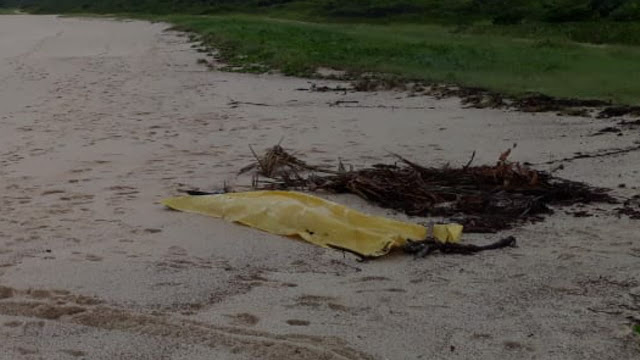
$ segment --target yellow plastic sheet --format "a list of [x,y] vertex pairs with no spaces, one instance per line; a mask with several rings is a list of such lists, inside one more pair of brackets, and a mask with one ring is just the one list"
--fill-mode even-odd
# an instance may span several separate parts
[[436,239],[442,242],[450,242],[454,243],[459,242],[462,235],[463,230],[463,226],[458,224],[450,223],[452,224],[437,224],[433,226],[432,236]]
[[[310,195],[296,192],[280,191],[258,191],[254,192],[234,193],[215,195],[173,197],[161,202],[168,207],[177,210],[207,215],[246,225],[278,235],[291,236],[298,236],[306,241],[320,246],[344,249],[368,257],[377,257],[388,253],[391,249],[404,245],[408,239],[419,240],[426,238],[428,230],[423,226],[365,214],[338,204]],[[447,226],[434,227],[434,234],[442,241],[458,241],[463,227],[459,225]]]

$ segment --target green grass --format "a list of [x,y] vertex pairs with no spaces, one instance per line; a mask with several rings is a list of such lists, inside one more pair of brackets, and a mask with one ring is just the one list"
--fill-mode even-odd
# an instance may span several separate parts
[[37,12],[52,13],[70,12],[117,13],[131,12],[157,14],[217,14],[227,11],[260,14],[273,11],[295,13],[299,16],[307,15],[317,17],[367,20],[376,19],[423,19],[428,18],[449,21],[465,21],[482,19],[504,24],[515,24],[528,21],[556,22],[606,20],[611,21],[621,21],[640,20],[640,0],[102,0],[98,1],[78,0],[0,0],[0,6],[11,7],[20,6]]
[[377,72],[396,75],[402,78],[476,86],[513,95],[534,92],[560,97],[605,99],[620,103],[637,104],[640,100],[640,47],[615,45],[597,46],[573,42],[561,36],[524,35],[515,37],[507,32],[459,32],[455,28],[440,25],[398,24],[379,25],[367,24],[322,24],[245,15],[213,16],[174,15],[159,18],[175,24],[182,29],[199,33],[206,44],[219,49],[223,58],[234,66],[249,66],[261,63],[290,75],[309,75],[318,67],[330,67],[354,72]]
[[16,14],[20,12],[16,9],[6,8],[0,8],[0,15],[12,14]]
[[578,22],[555,24],[538,22],[526,23],[515,25],[496,25],[487,23],[483,23],[464,26],[460,26],[458,30],[465,33],[472,34],[497,35],[538,39],[541,38],[551,38],[561,40],[572,41],[596,44],[616,44],[640,46],[640,36],[636,35],[640,32],[640,22],[627,22],[594,21],[590,22]]
[[634,325],[634,327],[633,328],[636,334],[640,335],[640,325]]
[[[21,4],[30,11],[48,13],[114,13],[167,21],[199,34],[208,46],[219,49],[223,59],[237,69],[258,72],[274,67],[290,75],[310,76],[319,66],[347,70],[355,75],[364,72],[384,73],[402,79],[480,87],[514,96],[530,92],[537,92],[557,97],[605,99],[619,103],[640,104],[640,58],[640,22],[628,20],[640,19],[640,0],[564,0],[560,1],[532,0],[343,0],[106,0],[99,1],[72,0],[20,0]],[[8,7],[18,0],[0,0]]]

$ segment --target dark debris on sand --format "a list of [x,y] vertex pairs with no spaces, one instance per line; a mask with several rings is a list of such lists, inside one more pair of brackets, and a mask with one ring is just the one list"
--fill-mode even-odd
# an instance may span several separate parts
[[[420,165],[397,155],[398,161],[393,164],[378,164],[358,170],[348,170],[340,163],[338,171],[330,171],[307,165],[279,147],[267,150],[267,155],[255,157],[260,161],[250,167],[259,169],[254,176],[254,187],[260,189],[291,189],[353,194],[382,207],[400,211],[412,216],[439,216],[465,225],[465,232],[492,233],[526,223],[542,220],[544,215],[552,213],[551,206],[566,206],[591,203],[618,203],[609,193],[607,189],[593,187],[584,183],[558,178],[547,172],[532,169],[517,162],[508,161],[510,150],[502,154],[495,165],[471,166],[473,158],[464,167],[430,167]],[[280,164],[277,171],[271,168],[262,171],[266,157],[270,162]],[[278,159],[271,159],[277,153]]]
[[632,219],[636,220],[640,220],[640,195],[636,195],[624,201],[621,207],[616,208],[616,211],[619,216],[626,216]]

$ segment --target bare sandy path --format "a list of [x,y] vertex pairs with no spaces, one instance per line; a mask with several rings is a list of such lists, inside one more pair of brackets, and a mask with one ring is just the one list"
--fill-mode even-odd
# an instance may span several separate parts
[[[212,189],[234,179],[233,173],[251,160],[248,143],[262,150],[285,137],[285,146],[299,151],[307,161],[333,163],[339,157],[357,166],[388,160],[388,150],[425,163],[464,163],[475,149],[478,162],[493,162],[501,151],[518,142],[513,158],[534,163],[571,156],[576,152],[630,146],[639,141],[638,130],[592,137],[588,136],[608,124],[605,120],[462,108],[456,99],[440,101],[398,93],[359,93],[346,95],[295,91],[309,85],[302,79],[210,72],[196,63],[199,56],[182,37],[160,24],[15,15],[0,18],[0,359],[595,359],[630,359],[640,357],[638,341],[630,332],[630,318],[640,317],[640,223],[603,214],[596,217],[576,218],[559,212],[547,221],[509,232],[518,238],[520,247],[473,256],[434,257],[419,262],[400,255],[362,264],[349,256],[208,218],[166,211],[156,203],[185,185]],[[615,192],[626,197],[639,192],[640,152],[570,162],[559,175],[607,187],[628,186]],[[404,218],[349,197],[335,200],[375,213]],[[332,101],[355,100],[362,107],[331,106]],[[482,241],[491,237],[468,235],[468,241]]]

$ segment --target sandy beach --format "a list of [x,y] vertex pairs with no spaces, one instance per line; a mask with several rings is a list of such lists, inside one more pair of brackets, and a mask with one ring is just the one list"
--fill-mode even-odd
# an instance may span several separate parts
[[[363,264],[351,255],[206,217],[165,210],[158,202],[184,188],[216,189],[237,182],[236,171],[254,160],[248,145],[261,151],[279,142],[309,163],[336,164],[339,158],[355,167],[394,161],[390,151],[427,165],[464,164],[476,150],[476,163],[494,163],[500,153],[517,143],[512,159],[535,163],[639,144],[638,128],[590,137],[616,120],[463,108],[458,98],[441,100],[399,92],[309,92],[310,80],[273,76],[209,71],[185,35],[167,30],[168,24],[48,16],[9,15],[0,17],[0,359],[559,359],[640,359],[640,346],[630,324],[640,319],[640,221],[612,216],[609,205],[587,206],[593,217],[575,217],[560,210],[543,222],[492,235],[465,234],[464,241],[480,243],[513,234],[520,246],[471,256],[453,255],[419,259],[396,254]],[[640,151],[567,162],[555,175],[613,189],[614,196],[628,197],[639,193]],[[333,200],[373,214],[418,222],[424,221],[373,206],[353,196],[329,196]],[[337,85],[327,81],[312,81],[319,85]],[[559,164],[537,166],[548,171]]]

